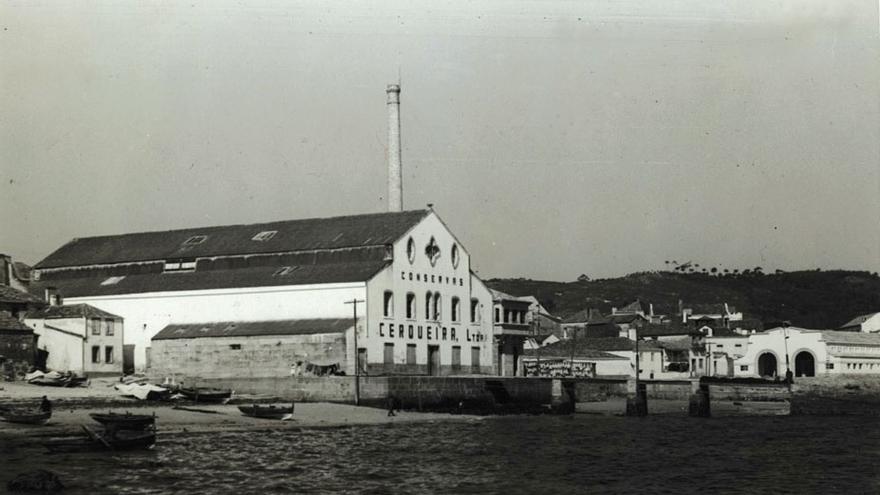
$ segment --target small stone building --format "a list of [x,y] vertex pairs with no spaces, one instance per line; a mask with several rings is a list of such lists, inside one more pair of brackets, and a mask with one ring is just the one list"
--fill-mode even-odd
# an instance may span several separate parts
[[302,319],[294,320],[170,324],[153,336],[149,361],[148,374],[156,380],[172,379],[177,382],[194,383],[201,379],[232,378],[266,378],[303,375],[320,376],[344,372],[347,354],[348,338],[352,336],[353,319]]

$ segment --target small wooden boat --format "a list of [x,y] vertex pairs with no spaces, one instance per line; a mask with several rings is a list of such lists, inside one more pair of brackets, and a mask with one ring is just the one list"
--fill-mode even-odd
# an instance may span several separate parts
[[144,430],[155,425],[156,415],[132,414],[128,412],[124,414],[109,412],[107,413],[90,413],[91,418],[109,429],[122,430]]
[[224,404],[232,398],[233,391],[229,389],[201,388],[180,388],[178,392],[186,397],[186,398],[195,402],[210,403],[219,403]]
[[290,406],[260,405],[256,404],[245,406],[238,406],[238,409],[246,416],[264,419],[270,419],[287,420],[292,418],[294,411],[294,405],[292,402]]
[[68,452],[99,451],[105,450],[114,451],[144,450],[152,448],[156,440],[156,434],[154,430],[140,431],[122,430],[111,433],[94,431],[84,426],[83,427],[88,436],[76,437],[58,438],[43,442],[43,446],[53,453]]
[[0,419],[6,422],[35,425],[42,425],[47,423],[51,416],[51,411],[34,411],[12,410],[7,409],[0,411]]

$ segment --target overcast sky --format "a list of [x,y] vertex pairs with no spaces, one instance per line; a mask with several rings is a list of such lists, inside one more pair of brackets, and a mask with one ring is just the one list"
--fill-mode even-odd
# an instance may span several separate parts
[[559,1],[393,2],[38,2],[0,3],[0,251],[33,264],[74,237],[382,211],[385,207],[386,84],[401,78],[405,209],[416,209],[430,202],[467,248],[480,275],[572,280],[582,273],[599,278],[662,268],[666,259],[732,267],[880,269],[880,45],[877,1],[768,0]]

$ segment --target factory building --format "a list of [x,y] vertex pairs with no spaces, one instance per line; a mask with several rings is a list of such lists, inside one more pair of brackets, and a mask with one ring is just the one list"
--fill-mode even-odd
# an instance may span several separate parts
[[[212,327],[210,323],[248,324],[250,333],[236,337],[249,339],[260,335],[259,322],[287,321],[286,327],[297,327],[291,320],[350,321],[352,325],[311,325],[315,333],[328,333],[328,328],[345,334],[345,359],[338,366],[348,374],[354,371],[355,337],[359,364],[367,374],[492,374],[492,294],[471,271],[470,255],[432,209],[421,210],[166,231],[74,239],[35,265],[33,289],[68,304],[86,304],[124,319],[126,355],[132,355],[134,368],[141,371],[150,367],[153,338],[167,327]],[[311,360],[307,352],[297,358],[295,351],[286,353],[281,368]],[[355,310],[353,301],[357,301],[357,336],[353,334]],[[279,326],[266,322],[266,335]],[[215,332],[205,332],[204,339],[215,338]],[[324,339],[338,348],[338,339]]]

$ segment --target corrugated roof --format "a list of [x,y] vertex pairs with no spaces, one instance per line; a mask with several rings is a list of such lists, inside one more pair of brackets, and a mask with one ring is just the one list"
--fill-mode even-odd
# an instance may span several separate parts
[[861,315],[854,318],[840,327],[840,328],[855,327],[859,327],[866,321],[872,317],[878,314],[877,312],[868,314],[864,315]]
[[[37,269],[185,258],[255,254],[382,245],[393,243],[427,215],[429,210],[409,211],[295,220],[243,225],[220,226],[93,237],[72,240],[35,265]],[[274,232],[268,240],[254,241],[254,237],[263,232]]]
[[873,333],[827,330],[820,330],[824,341],[830,344],[848,344],[867,345],[880,346],[880,333]]
[[122,319],[121,317],[87,304],[75,304],[73,305],[50,306],[40,310],[29,312],[26,317],[36,319],[51,319],[74,318],[93,318],[116,319]]
[[314,284],[356,282],[368,280],[386,265],[386,261],[372,261],[368,262],[292,266],[286,274],[280,274],[284,266],[252,267],[248,268],[169,273],[149,273],[128,275],[111,284],[104,284],[107,277],[86,276],[81,278],[55,279],[32,284],[34,290],[40,290],[43,285],[55,287],[66,298],[77,297],[191,290]]
[[232,337],[262,336],[269,335],[306,335],[332,333],[341,333],[352,327],[353,323],[351,319],[300,319],[296,320],[215,322],[184,324],[171,324],[165,327],[154,336],[151,340],[163,340],[197,338]]
[[6,303],[37,304],[44,304],[44,301],[40,298],[6,285],[0,285],[0,302]]

